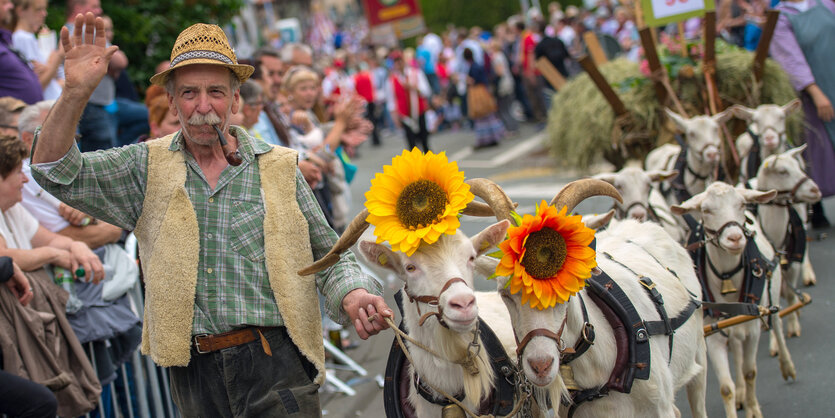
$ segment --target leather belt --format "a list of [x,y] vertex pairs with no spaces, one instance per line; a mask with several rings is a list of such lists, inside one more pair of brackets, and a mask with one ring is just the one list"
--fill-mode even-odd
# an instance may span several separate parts
[[278,329],[280,327],[249,327],[223,333],[210,335],[208,334],[198,334],[193,336],[193,348],[200,354],[205,354],[255,341],[261,337],[263,344],[267,343],[262,334],[272,330]]

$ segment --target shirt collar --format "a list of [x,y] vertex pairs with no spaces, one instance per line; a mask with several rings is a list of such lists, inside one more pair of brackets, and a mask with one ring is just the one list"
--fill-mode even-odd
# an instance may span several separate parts
[[[252,160],[254,156],[266,153],[272,149],[272,146],[263,141],[254,139],[248,134],[246,130],[241,127],[232,125],[229,132],[238,140],[238,150],[244,160],[248,162]],[[185,139],[181,130],[175,134],[169,147],[169,151],[179,151],[184,149],[184,143]]]

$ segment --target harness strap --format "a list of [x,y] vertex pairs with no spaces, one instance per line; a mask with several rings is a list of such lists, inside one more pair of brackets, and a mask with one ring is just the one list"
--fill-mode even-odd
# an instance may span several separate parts
[[571,418],[576,411],[577,408],[584,403],[605,397],[609,392],[609,388],[605,386],[601,387],[582,390],[572,392],[572,404],[569,408],[568,417]]
[[580,300],[581,310],[584,324],[580,334],[573,348],[574,352],[572,353],[565,353],[561,359],[561,364],[567,364],[584,354],[594,343],[595,337],[594,326],[589,321],[587,310],[584,299],[580,293],[577,294]]
[[756,177],[759,168],[762,162],[761,159],[760,152],[759,135],[754,133],[748,126],[747,132],[753,140],[753,144],[749,152],[746,167],[747,177],[750,178]]
[[[436,405],[443,407],[455,404],[455,403],[443,396],[436,397],[432,389],[427,386],[420,378],[418,374],[414,372],[413,377],[413,382],[417,392],[427,401]],[[465,394],[462,392],[453,396],[457,401],[462,402],[465,398]]]

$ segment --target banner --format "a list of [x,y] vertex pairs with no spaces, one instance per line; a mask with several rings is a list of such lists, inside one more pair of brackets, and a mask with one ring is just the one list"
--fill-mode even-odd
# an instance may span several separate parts
[[426,31],[425,23],[417,0],[363,0],[363,5],[371,33],[372,42],[376,44],[385,44],[391,42],[393,36],[398,39],[413,37]]
[[715,10],[715,0],[641,0],[641,4],[645,22],[647,26],[654,27],[684,20],[694,17],[702,17],[707,10]]

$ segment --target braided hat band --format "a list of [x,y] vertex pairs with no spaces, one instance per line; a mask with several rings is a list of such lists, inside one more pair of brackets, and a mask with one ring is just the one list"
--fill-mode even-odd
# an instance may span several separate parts
[[168,69],[153,76],[150,80],[152,84],[164,86],[168,79],[170,73],[176,69],[189,65],[202,64],[219,65],[228,68],[235,73],[238,79],[242,82],[248,79],[255,70],[252,66],[238,64],[234,51],[230,46],[226,36],[220,26],[200,23],[191,26],[182,31],[176,41],[172,50],[170,59],[171,63]]

